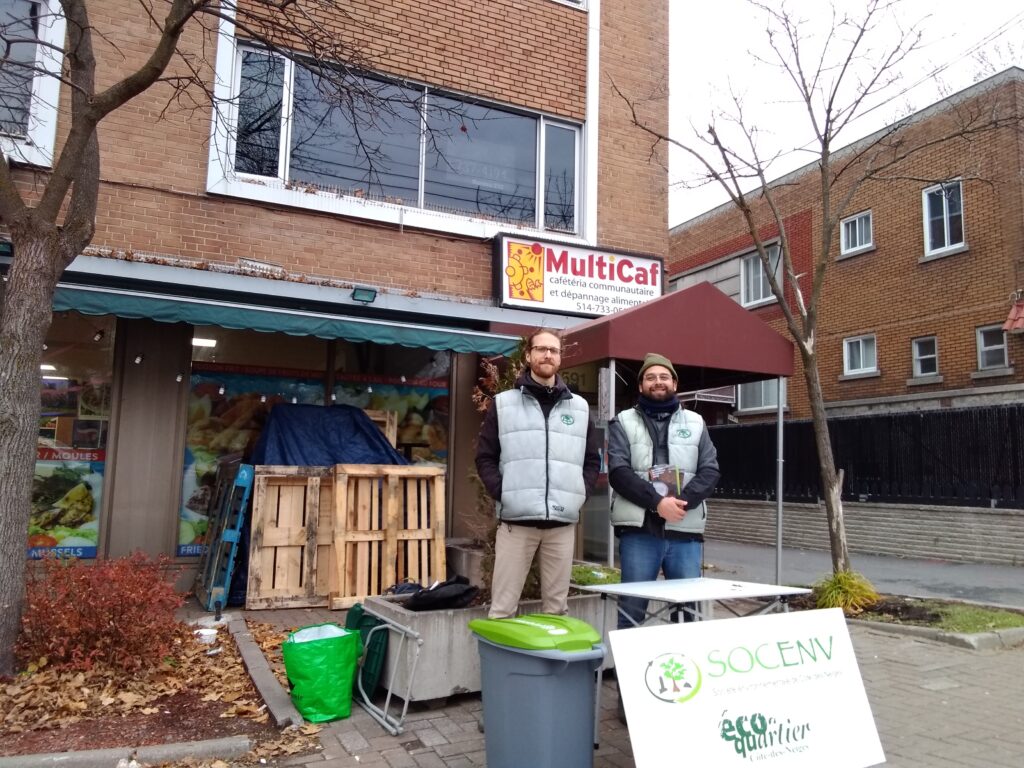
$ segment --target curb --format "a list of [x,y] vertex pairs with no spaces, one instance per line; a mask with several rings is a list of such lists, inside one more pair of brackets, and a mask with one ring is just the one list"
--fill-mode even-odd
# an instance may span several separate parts
[[1015,628],[970,634],[947,632],[926,627],[871,621],[859,619],[848,619],[848,622],[872,630],[876,630],[884,633],[906,635],[948,644],[972,650],[994,650],[1009,649],[1024,644],[1024,628]]
[[235,641],[244,664],[257,690],[267,706],[269,714],[278,728],[303,725],[305,721],[293,704],[290,696],[284,689],[271,669],[262,651],[255,643],[244,619],[236,619],[229,622],[229,630]]
[[248,736],[234,736],[220,739],[139,747],[133,747],[0,757],[0,768],[47,768],[51,766],[62,768],[110,768],[123,759],[128,759],[134,756],[138,761],[153,764],[158,764],[190,758],[235,758],[246,754],[251,748],[251,742]]

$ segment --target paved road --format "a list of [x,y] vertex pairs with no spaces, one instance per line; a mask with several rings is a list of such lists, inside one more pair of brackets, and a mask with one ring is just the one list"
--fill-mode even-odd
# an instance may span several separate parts
[[[918,597],[949,598],[1024,609],[1024,567],[947,562],[857,554],[851,557],[854,569],[864,574],[880,592]],[[710,566],[708,576],[724,575],[746,581],[776,583],[776,548],[709,540],[705,547],[705,563]],[[809,585],[831,572],[830,553],[820,551],[783,549],[781,583],[792,585]]]

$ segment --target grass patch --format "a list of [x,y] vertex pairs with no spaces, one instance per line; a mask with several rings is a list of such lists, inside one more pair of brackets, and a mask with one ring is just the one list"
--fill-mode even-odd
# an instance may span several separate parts
[[588,586],[617,583],[621,583],[621,573],[619,569],[589,563],[573,564],[572,568],[571,583],[581,586]]
[[927,626],[947,632],[971,634],[1013,628],[1024,627],[1024,613],[982,606],[946,602],[935,600],[920,600],[907,603],[914,610],[905,616],[895,616],[884,613],[865,612],[860,618],[923,626]]

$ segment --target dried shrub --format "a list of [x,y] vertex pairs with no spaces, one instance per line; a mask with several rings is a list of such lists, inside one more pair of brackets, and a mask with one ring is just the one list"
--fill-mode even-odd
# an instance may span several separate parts
[[88,670],[98,663],[129,671],[155,666],[168,654],[181,626],[174,614],[186,598],[175,592],[169,558],[152,559],[139,551],[127,557],[89,562],[71,558],[46,558],[28,579],[21,631],[14,651],[20,662],[29,670],[48,665],[57,669]]
[[842,609],[847,616],[854,616],[875,605],[881,599],[869,580],[861,574],[850,571],[841,571],[819,581],[813,585],[812,594],[817,608],[824,609],[837,607]]

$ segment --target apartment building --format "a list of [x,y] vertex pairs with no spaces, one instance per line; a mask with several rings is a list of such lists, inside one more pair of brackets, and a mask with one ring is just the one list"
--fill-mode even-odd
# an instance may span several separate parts
[[[576,317],[611,311],[607,305],[585,306],[522,293],[509,282],[524,249],[555,253],[547,268],[625,254],[651,268],[650,296],[661,294],[661,266],[668,253],[666,173],[609,83],[644,99],[650,120],[667,127],[667,96],[651,101],[668,78],[668,0],[356,0],[339,8],[317,4],[314,17],[359,59],[303,66],[299,38],[268,47],[230,15],[188,27],[174,66],[199,72],[213,101],[183,98],[168,85],[154,86],[105,119],[99,130],[102,180],[95,238],[60,279],[41,375],[42,410],[30,555],[61,551],[85,557],[142,551],[170,554],[186,565],[203,551],[202,510],[218,457],[250,452],[274,403],[347,404],[398,412],[398,448],[409,458],[448,466],[449,533],[465,536],[477,503],[469,476],[479,418],[471,400],[480,358],[514,349],[517,330],[542,325],[564,327]],[[7,19],[23,19],[39,41],[17,52],[38,62],[35,77],[4,86],[19,95],[1,108],[3,147],[23,191],[45,177],[68,130],[69,91],[46,73],[60,70],[45,43],[62,44],[66,30],[57,0],[0,0]],[[156,28],[132,3],[90,1],[102,82],[111,83],[147,60]],[[351,89],[327,98],[315,68],[351,67]],[[84,482],[89,491],[76,517],[46,515],[53,502]],[[596,388],[596,372],[583,369],[572,378],[583,392]]]
[[[853,198],[834,236],[821,302],[816,343],[824,395],[830,417],[984,405],[1019,400],[1024,386],[1024,341],[1018,324],[1007,323],[1024,286],[1024,222],[1022,218],[1024,137],[1018,124],[943,141],[915,153],[880,180],[866,182]],[[721,206],[671,229],[670,282],[679,289],[707,280],[784,334],[786,326],[744,222],[731,205]],[[957,126],[981,114],[1020,118],[1024,71],[1014,68],[966,89],[912,116],[905,132],[908,144],[923,144],[957,133]],[[820,177],[813,163],[771,183],[781,206],[795,269],[804,290],[809,291],[809,272],[821,235]],[[735,414],[740,421],[758,419],[775,410],[778,395],[775,381],[739,387]],[[810,417],[803,377],[799,372],[783,387],[783,402],[791,419]],[[752,195],[765,227],[759,233],[776,255],[778,231]],[[878,138],[876,134],[835,153],[833,169]],[[844,191],[841,181],[831,196],[838,201]]]

